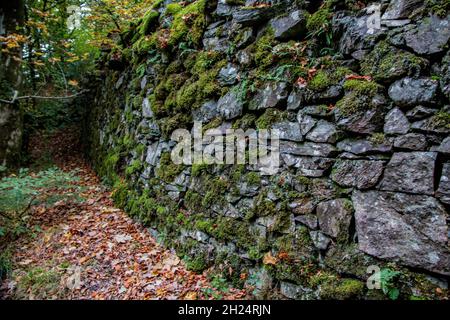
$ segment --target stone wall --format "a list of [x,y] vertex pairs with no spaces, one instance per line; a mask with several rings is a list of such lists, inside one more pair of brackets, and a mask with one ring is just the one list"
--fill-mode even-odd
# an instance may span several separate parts
[[[252,286],[257,297],[304,299],[345,299],[398,298],[445,298],[450,271],[448,211],[450,203],[450,105],[450,53],[448,46],[450,35],[449,1],[424,1],[402,0],[380,1],[380,14],[363,4],[369,1],[197,1],[192,2],[154,1],[147,14],[123,36],[130,44],[123,50],[105,49],[97,82],[92,82],[97,89],[86,126],[91,157],[98,172],[113,186],[115,201],[148,227],[162,243],[175,249],[191,269],[198,271],[210,268],[237,286]],[[202,121],[205,128],[281,129],[281,170],[277,175],[263,176],[253,165],[176,165],[169,158],[175,143],[169,137],[176,128],[192,129],[194,120]],[[368,268],[375,265],[381,269],[383,290],[367,290]],[[376,18],[379,14],[382,20],[378,29]]]

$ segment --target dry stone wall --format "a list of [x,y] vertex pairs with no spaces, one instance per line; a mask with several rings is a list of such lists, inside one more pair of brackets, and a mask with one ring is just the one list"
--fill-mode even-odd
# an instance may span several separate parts
[[[198,271],[210,268],[237,286],[250,285],[258,297],[302,299],[443,298],[447,295],[447,282],[450,275],[449,226],[448,210],[450,203],[450,50],[450,20],[448,1],[428,1],[398,0],[375,2],[373,7],[366,1],[166,1],[153,1],[146,16],[124,33],[125,50],[105,49],[97,79],[91,83],[96,90],[86,127],[91,156],[97,169],[114,188],[115,201],[146,226],[162,243],[175,249],[191,269]],[[169,138],[178,127],[192,130],[194,121],[202,121],[205,129],[280,129],[280,171],[273,176],[262,175],[254,165],[175,165],[169,156],[176,143]],[[369,290],[366,285],[369,265],[380,267],[382,290]]]

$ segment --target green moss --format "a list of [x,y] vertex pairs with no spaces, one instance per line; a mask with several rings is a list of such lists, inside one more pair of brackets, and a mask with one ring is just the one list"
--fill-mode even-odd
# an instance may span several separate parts
[[205,11],[207,0],[196,0],[179,11],[173,16],[173,21],[170,30],[170,34],[168,40],[168,44],[175,48],[180,42],[188,42],[193,45],[198,45],[202,38],[204,30],[206,26]]
[[195,177],[197,177],[201,175],[201,174],[207,170],[208,165],[204,164],[193,164],[191,170],[191,175]]
[[248,223],[236,220],[232,218],[224,217],[219,217],[215,222],[214,227],[211,233],[216,239],[225,242],[234,241],[236,245],[242,248],[249,248],[257,244],[257,240],[254,235],[250,231],[250,226]]
[[168,5],[167,3],[165,14],[168,15],[174,15],[181,11],[184,8],[178,3],[169,3]]
[[336,105],[336,109],[337,107],[343,115],[349,115],[365,110],[369,108],[373,108],[372,100],[383,88],[379,85],[373,82],[361,80],[349,80],[345,82],[344,87],[347,93]]
[[443,110],[439,110],[432,118],[432,123],[435,128],[441,128],[450,129],[450,113]]
[[121,180],[117,180],[114,185],[113,188],[112,197],[114,201],[115,204],[120,208],[124,208],[127,204],[128,196],[129,192],[128,191],[128,187],[125,181]]
[[246,130],[254,127],[256,119],[256,116],[253,114],[246,114],[241,118],[240,118],[235,121],[234,122],[232,126],[233,129],[241,129],[245,131]]
[[380,145],[386,142],[386,137],[384,133],[375,133],[371,135],[368,140],[374,144],[376,145]]
[[301,176],[297,176],[296,178],[297,182],[303,185],[307,186],[311,184],[311,179],[307,177]]
[[199,76],[211,69],[216,63],[223,59],[222,55],[218,52],[214,51],[200,51],[195,57],[195,61],[192,67],[189,69],[192,74],[195,75]]
[[263,216],[274,216],[277,212],[277,211],[275,203],[265,198],[265,196],[261,196],[263,195],[261,194],[257,197],[255,201],[256,201],[255,206],[253,210],[256,216],[262,217]]
[[245,5],[245,0],[226,0],[226,4],[231,5]]
[[139,55],[142,55],[147,54],[151,51],[158,48],[158,38],[157,33],[153,33],[153,34],[143,37],[139,38],[139,40],[134,43],[132,47],[133,52],[134,52]]
[[144,153],[146,149],[146,146],[143,144],[138,144],[140,145],[136,146],[135,151],[138,157],[142,156]]
[[346,75],[352,74],[352,71],[347,68],[339,67],[335,69],[319,70],[316,74],[308,83],[308,88],[315,91],[323,91],[331,86],[336,85],[343,80]]
[[143,21],[140,26],[139,28],[139,32],[142,36],[149,35],[157,26],[158,25],[159,13],[156,11],[151,10],[144,16]]
[[133,160],[131,164],[127,167],[125,171],[126,175],[130,176],[137,172],[141,170],[143,166],[142,162],[138,160]]
[[328,283],[333,282],[337,280],[337,276],[335,274],[322,270],[321,270],[316,273],[310,276],[308,280],[308,285],[313,288],[316,288],[321,285],[325,283]]
[[160,164],[160,165],[156,170],[156,174],[159,178],[165,182],[170,183],[171,181],[172,183],[176,176],[178,176],[183,170],[183,166],[174,164],[171,160],[171,156],[169,152],[166,152],[161,155]]
[[201,204],[203,199],[203,197],[198,193],[191,190],[188,190],[185,195],[184,200],[185,207],[194,212],[198,212],[202,210]]
[[177,113],[175,116],[161,119],[158,121],[163,137],[167,138],[171,138],[170,137],[173,131],[179,128],[188,128],[192,120],[191,114],[181,113]]
[[216,117],[205,125],[204,125],[202,129],[202,130],[204,134],[207,130],[212,129],[218,128],[222,123],[224,121],[221,119],[222,118]]
[[380,42],[364,59],[361,64],[361,70],[363,74],[372,76],[375,81],[384,82],[400,78],[406,75],[417,75],[426,67],[428,63],[425,59],[418,57],[413,54],[406,51],[397,49],[391,46],[386,42]]
[[268,28],[264,34],[256,41],[252,48],[253,54],[253,58],[256,66],[260,69],[266,69],[274,63],[274,55],[271,50],[275,47],[278,42],[274,38],[274,32],[272,28]]
[[309,16],[307,20],[307,27],[308,31],[312,33],[316,33],[320,31],[321,30],[328,28],[328,27],[332,13],[329,8],[325,7],[321,9],[320,9]]
[[279,110],[278,109],[268,108],[256,121],[256,127],[259,129],[269,129],[272,124],[285,120],[285,119],[287,115],[286,113]]
[[246,175],[245,180],[248,184],[253,185],[260,185],[261,183],[261,178],[260,174],[259,174],[255,172],[251,172]]
[[364,291],[364,283],[358,280],[352,279],[344,279],[336,280],[332,279],[332,281],[326,282],[321,285],[320,296],[322,299],[331,300],[342,300],[355,299],[359,298],[363,295]]
[[215,65],[202,72],[200,71],[203,67],[204,60],[199,60],[203,62],[197,64],[194,68],[195,72],[199,72],[198,78],[195,76],[188,80],[178,91],[176,97],[177,111],[190,110],[200,107],[203,102],[208,99],[219,96],[225,93],[224,89],[219,84],[216,79],[217,75],[222,67],[226,64],[225,60],[220,61],[214,64]]
[[431,12],[441,17],[444,17],[448,15],[450,11],[450,0],[426,0],[426,3],[425,1],[427,7],[430,11]]

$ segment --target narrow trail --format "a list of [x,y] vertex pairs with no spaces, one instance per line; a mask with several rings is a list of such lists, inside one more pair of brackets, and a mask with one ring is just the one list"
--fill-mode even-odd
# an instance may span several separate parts
[[[11,244],[13,267],[12,275],[4,281],[0,289],[0,298],[5,299],[210,299],[215,298],[236,299],[245,297],[245,292],[233,289],[220,291],[212,286],[206,273],[199,275],[187,270],[182,261],[172,252],[160,246],[144,227],[130,218],[122,211],[114,207],[111,197],[111,192],[101,185],[100,180],[81,155],[75,135],[71,131],[63,133],[56,133],[49,137],[35,136],[30,141],[32,159],[40,159],[44,150],[49,151],[55,164],[65,171],[77,171],[79,192],[76,196],[83,200],[75,202],[72,197],[58,201],[51,206],[41,205],[30,207],[32,223],[39,231],[32,235],[24,235]],[[77,192],[78,188],[65,190],[70,197]]]

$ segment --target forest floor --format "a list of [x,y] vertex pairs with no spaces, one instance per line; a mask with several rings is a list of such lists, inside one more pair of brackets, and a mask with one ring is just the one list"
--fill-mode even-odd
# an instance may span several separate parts
[[245,291],[229,288],[205,273],[197,274],[187,270],[183,262],[174,253],[160,246],[144,227],[130,218],[121,210],[114,207],[110,192],[101,182],[82,155],[76,132],[72,130],[63,130],[50,135],[36,135],[30,139],[30,155],[34,164],[44,159],[66,172],[74,173],[76,180],[71,188],[57,189],[41,189],[39,196],[48,198],[57,196],[58,202],[33,204],[29,209],[30,220],[27,224],[33,232],[26,232],[13,241],[8,247],[11,258],[11,270],[8,277],[0,284],[0,299],[215,299],[238,299],[247,297]]

